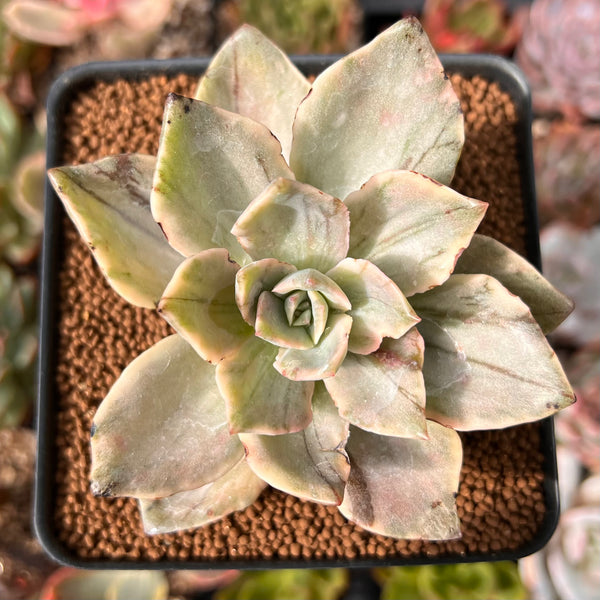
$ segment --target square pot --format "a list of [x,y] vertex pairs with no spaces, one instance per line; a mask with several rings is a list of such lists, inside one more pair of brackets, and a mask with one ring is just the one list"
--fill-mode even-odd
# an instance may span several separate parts
[[[154,536],[144,535],[135,500],[96,498],[89,492],[89,432],[94,411],[124,367],[138,354],[169,333],[168,326],[154,311],[132,307],[111,291],[51,188],[47,185],[42,277],[38,415],[39,438],[34,522],[38,536],[49,554],[61,563],[88,568],[278,568],[356,566],[380,566],[517,559],[539,549],[549,540],[559,515],[554,435],[552,419],[502,430],[462,433],[464,460],[457,502],[463,535],[462,539],[443,542],[397,540],[369,533],[345,520],[336,509],[303,501],[268,488],[253,506],[197,530]],[[494,56],[442,56],[443,62],[462,101],[465,114],[466,142],[452,187],[465,194],[491,203],[480,230],[520,252],[539,268],[540,260],[532,165],[530,97],[524,78],[511,63]],[[190,95],[209,59],[181,59],[170,61],[146,61],[81,65],[65,74],[53,85],[48,102],[48,167],[90,161],[121,152],[156,153],[164,100],[169,91]],[[307,75],[320,72],[338,57],[296,57],[296,65]]]

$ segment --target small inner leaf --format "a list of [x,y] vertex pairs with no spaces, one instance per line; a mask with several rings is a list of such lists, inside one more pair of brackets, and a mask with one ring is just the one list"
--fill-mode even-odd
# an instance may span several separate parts
[[311,322],[312,314],[310,309],[306,309],[293,321],[293,326],[297,327],[309,325]]
[[319,292],[310,290],[308,293],[310,299],[312,312],[312,322],[309,331],[314,343],[317,344],[325,330],[329,313],[329,308],[327,302]]
[[[324,333],[318,344],[308,350],[302,350],[281,348],[274,363],[275,369],[285,377],[295,381],[312,381],[324,379],[334,375],[345,358],[347,351],[349,334],[352,324],[352,319],[349,315],[337,313],[330,316]],[[305,332],[304,328],[299,330]]]
[[326,299],[329,305],[332,309],[344,312],[351,309],[351,304],[347,297],[339,286],[330,278],[315,269],[309,268],[291,274],[285,277],[274,287],[272,291],[277,294],[283,296],[297,290],[314,291],[320,292]]
[[259,297],[257,307],[257,314],[255,326],[255,334],[264,340],[282,348],[292,348],[300,350],[311,348],[314,345],[309,335],[305,329],[301,327],[290,326],[285,313],[284,305],[284,301],[269,291],[263,291]]
[[304,312],[308,306],[305,302],[308,296],[306,291],[297,291],[287,296],[284,301],[284,305],[286,316],[290,325],[293,323],[296,316],[297,311]]

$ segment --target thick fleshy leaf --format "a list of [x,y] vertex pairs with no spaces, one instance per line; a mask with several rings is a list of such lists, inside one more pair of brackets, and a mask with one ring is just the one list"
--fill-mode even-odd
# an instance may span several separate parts
[[427,424],[429,440],[411,439],[377,435],[351,426],[347,447],[351,468],[345,492],[344,500],[339,509],[349,520],[372,532],[396,538],[442,540],[460,537],[460,525],[454,499],[458,489],[462,458],[462,446],[458,433],[429,420]]
[[182,492],[163,498],[152,500],[140,500],[139,504],[145,533],[152,535],[199,527],[218,520],[231,513],[248,507],[256,500],[266,485],[249,467],[247,461],[243,459],[217,480],[196,489]]
[[419,328],[425,340],[425,360],[423,370],[427,393],[427,416],[457,430],[493,429],[507,427],[544,418],[573,403],[575,398],[558,360],[526,305],[494,279],[486,275],[461,275],[452,275],[444,285],[412,299],[412,304],[423,319],[424,326]]
[[318,291],[327,301],[331,309],[341,311],[347,311],[351,309],[351,304],[347,297],[337,283],[330,278],[315,269],[304,269],[290,274],[282,279],[272,290],[274,293],[284,296],[297,290],[312,291]]
[[329,314],[329,307],[323,295],[316,291],[308,290],[308,294],[310,302],[310,315],[311,323],[309,329],[310,334],[312,339],[315,344],[319,342],[325,330]]
[[217,366],[216,377],[218,386],[226,403],[229,423],[231,432],[249,432],[265,434],[281,434],[302,430],[312,421],[311,402],[314,386],[314,382],[295,382],[280,375],[273,367],[279,348],[253,336],[246,341],[237,352]]
[[162,340],[140,355],[125,369],[96,412],[92,432],[92,490],[96,495],[117,496],[134,496],[140,498],[156,498],[199,487],[215,480],[229,470],[243,455],[243,449],[237,438],[229,433],[225,405],[215,382],[215,369],[200,358],[187,342],[176,334]]
[[243,211],[254,198],[272,181],[280,177],[294,178],[282,156],[279,143],[264,126],[247,118],[210,105],[171,93],[166,101],[151,200],[152,212],[156,221],[160,224],[171,245],[183,254],[188,256],[216,246],[215,240],[223,238],[222,224],[231,218],[231,211]]
[[158,306],[158,311],[194,348],[204,359],[212,363],[217,363],[236,349],[252,334],[252,330],[243,319],[235,301],[235,279],[239,266],[230,260],[226,249],[210,249],[186,259],[176,271]]
[[284,301],[273,293],[268,291],[263,291],[260,296],[257,305],[257,313],[255,327],[255,335],[264,340],[279,347],[303,350],[311,348],[314,346],[312,339],[305,327],[291,326],[288,323],[284,307]]
[[379,348],[383,337],[399,338],[420,320],[396,284],[377,267],[367,260],[346,258],[326,274],[340,286],[350,301],[352,308],[348,314],[354,319],[349,340],[349,351],[360,354],[369,354]]
[[283,491],[301,498],[325,504],[340,504],[350,467],[344,448],[348,435],[348,423],[341,419],[331,399],[321,383],[316,383],[312,404],[313,408],[313,420],[304,430],[286,435],[272,436],[245,434],[239,436],[246,449],[246,459],[254,472],[262,479],[274,487]]
[[235,224],[232,231],[246,252],[255,260],[269,257],[293,264],[299,269],[314,268],[323,272],[331,268],[346,256],[348,251],[350,222],[347,208],[341,201],[308,185],[281,177],[268,186],[245,210]]
[[213,246],[227,249],[231,257],[238,265],[243,266],[250,264],[252,261],[251,257],[247,254],[239,243],[236,237],[231,233],[231,229],[240,215],[242,211],[232,210],[220,210],[217,214],[216,224],[212,239]]
[[417,171],[445,184],[450,184],[464,141],[463,118],[459,102],[436,54],[417,20],[412,18],[400,21],[379,35],[372,42],[335,63],[316,78],[311,93],[299,106],[294,125],[290,164],[297,178],[341,199],[359,188],[374,174],[391,169],[407,169]]
[[152,180],[156,159],[150,156],[131,154],[108,157],[97,162],[76,166],[57,167],[49,170],[49,179],[81,235],[89,245],[100,267],[115,290],[129,302],[137,306],[154,308],[167,284],[183,257],[170,246],[152,216],[149,203]]
[[314,381],[332,377],[336,372],[346,356],[350,331],[352,324],[352,319],[349,315],[337,313],[329,316],[327,326],[318,344],[311,348],[306,350],[289,349],[281,348],[278,353],[274,365],[277,370],[285,377],[295,381]]
[[501,243],[487,236],[475,234],[469,246],[463,253],[456,264],[455,273],[474,274],[482,273],[492,276],[510,291],[521,298],[529,307],[534,317],[545,334],[549,333],[562,323],[573,310],[573,302],[566,296],[559,291],[547,280],[525,259]]
[[235,290],[236,302],[244,319],[249,325],[254,326],[256,318],[257,301],[261,293],[266,290],[269,291],[283,278],[291,273],[296,271],[296,267],[279,261],[275,259],[264,259],[252,263],[240,269],[236,275]]
[[304,291],[297,291],[287,296],[284,301],[284,309],[288,324],[292,325],[296,317],[299,310],[305,310],[309,305],[309,301],[308,292]]
[[397,284],[406,297],[425,291],[444,282],[451,273],[460,254],[469,243],[473,234],[486,212],[487,204],[464,196],[420,174],[409,171],[388,171],[372,177],[362,189],[350,195],[345,201],[351,213],[350,256],[367,259],[378,267]]
[[281,143],[284,157],[288,159],[292,140],[292,125],[298,105],[310,90],[310,84],[282,51],[256,29],[248,25],[243,25],[236,33],[229,38],[213,59],[200,82],[195,95],[198,99],[250,118],[263,124],[274,134]]
[[367,356],[349,353],[335,375],[323,381],[342,417],[358,427],[381,435],[407,437],[427,438],[425,418],[425,387],[421,370],[423,363],[424,344],[422,338],[416,329],[412,329],[399,339],[386,338],[378,350]]

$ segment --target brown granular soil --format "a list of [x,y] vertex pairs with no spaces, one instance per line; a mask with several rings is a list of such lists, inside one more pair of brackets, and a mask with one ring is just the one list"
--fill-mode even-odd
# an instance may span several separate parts
[[[60,312],[57,316],[58,333],[56,383],[58,396],[56,494],[54,512],[56,536],[67,554],[79,559],[206,561],[217,567],[227,560],[354,559],[453,557],[518,550],[536,537],[544,519],[543,464],[538,423],[502,430],[461,434],[464,445],[464,460],[457,503],[462,526],[462,540],[434,542],[397,540],[372,534],[346,521],[337,509],[304,501],[268,488],[252,506],[206,527],[174,534],[145,536],[135,500],[126,498],[108,499],[91,495],[88,478],[90,465],[89,434],[95,409],[125,366],[136,356],[170,332],[167,324],[153,311],[131,307],[110,289],[69,221],[64,218],[64,250],[59,269]],[[524,218],[514,127],[516,120],[515,105],[497,86],[477,77],[468,80],[454,74],[451,79],[464,104],[467,140],[453,186],[462,193],[491,203],[482,230],[523,253]],[[123,152],[156,153],[165,97],[169,91],[191,95],[196,80],[183,75],[172,80],[157,76],[135,85],[123,82],[97,84],[74,98],[64,128],[64,163],[80,163]]]

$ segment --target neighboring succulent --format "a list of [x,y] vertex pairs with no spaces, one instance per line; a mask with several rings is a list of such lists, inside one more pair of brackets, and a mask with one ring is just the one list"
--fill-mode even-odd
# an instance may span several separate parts
[[[531,600],[576,600],[585,599],[594,600],[599,597],[600,575],[600,513],[598,509],[600,502],[600,475],[597,474],[583,481],[570,495],[573,499],[571,504],[562,507],[563,511],[554,535],[544,549],[520,560],[519,567],[524,583],[529,588]],[[559,462],[559,475],[562,486],[563,481]]]
[[10,0],[3,9],[3,16],[6,23],[13,32],[23,38],[41,44],[53,46],[66,46],[79,42],[97,24],[109,22],[118,22],[134,33],[155,29],[160,26],[168,14],[171,4],[170,0],[158,2],[150,0]]
[[422,22],[434,48],[439,52],[477,53],[488,52],[507,54],[511,52],[518,40],[520,31],[516,21],[512,19],[505,3],[499,0],[426,0],[423,9]]
[[333,53],[344,53],[354,49],[359,45],[359,32],[360,12],[356,0],[272,0],[267,3],[260,0],[226,0],[218,3],[217,10],[223,36],[229,34],[243,22],[256,27],[286,52],[290,54]]
[[7,265],[0,263],[0,428],[20,426],[31,407],[34,397],[35,365],[38,345],[36,311],[36,285],[34,279],[29,277],[15,277]]
[[243,573],[240,578],[233,583],[214,594],[214,600],[279,600],[284,598],[288,600],[302,600],[308,598],[312,600],[334,600],[341,597],[348,585],[348,571],[344,569],[292,569],[279,570],[274,570]]
[[374,570],[375,578],[382,587],[381,600],[440,600],[460,598],[462,600],[524,600],[528,598],[527,590],[521,582],[516,564],[511,562],[498,562],[494,563],[479,563],[380,568]]
[[13,106],[6,96],[0,93],[0,261],[7,261],[13,265],[21,265],[29,263],[36,257],[40,246],[43,217],[43,200],[45,161],[45,154],[39,149],[43,144],[43,136],[37,129],[31,132],[23,126]]
[[595,349],[579,350],[564,363],[566,372],[575,390],[578,401],[575,405],[560,413],[555,421],[557,441],[570,449],[590,472],[600,474],[600,347]]
[[598,269],[600,262],[600,225],[584,231],[567,223],[556,222],[543,229],[540,238],[544,269],[548,280],[568,293],[575,303],[575,309],[569,317],[553,334],[553,339],[573,347],[600,343],[600,306],[598,302],[600,295],[600,273]]
[[563,220],[584,228],[588,228],[600,222],[600,124],[579,125],[566,121],[550,121],[539,119],[533,122],[533,147],[535,170],[535,183],[540,221],[543,226],[553,220]]
[[399,22],[363,48],[337,62],[309,84],[281,52],[256,30],[246,25],[218,52],[199,84],[195,100],[171,94],[167,101],[157,158],[135,154],[109,157],[91,164],[50,169],[50,180],[114,289],[133,304],[157,310],[178,331],[141,354],[123,372],[96,413],[92,433],[92,489],[96,494],[138,497],[146,532],[157,533],[202,525],[251,504],[267,484],[305,499],[338,506],[346,517],[373,532],[400,538],[450,539],[461,535],[455,500],[462,460],[461,437],[454,431],[505,427],[548,416],[575,401],[570,386],[544,336],[571,311],[571,304],[524,259],[489,237],[473,235],[488,205],[448,189],[465,138],[459,101],[418,21],[410,18]]
[[54,572],[45,582],[40,592],[39,599],[44,600],[167,600],[169,596],[169,587],[166,575],[160,571],[112,570],[92,571],[63,567]]
[[535,0],[531,6],[521,39],[516,51],[516,61],[525,73],[531,86],[534,108],[542,112],[561,112],[571,118],[600,118],[600,35],[600,3],[596,0]]

